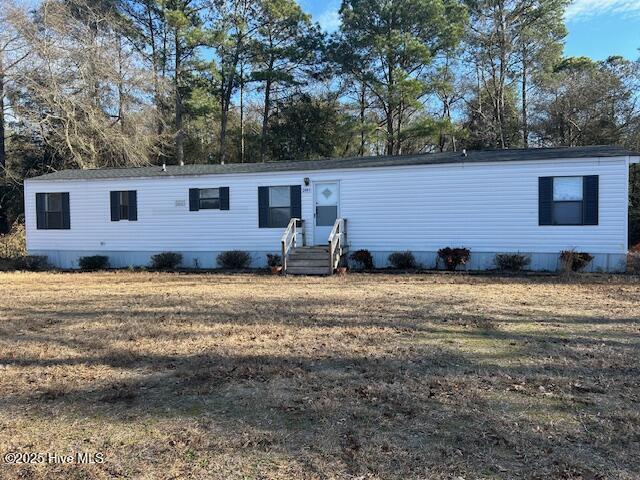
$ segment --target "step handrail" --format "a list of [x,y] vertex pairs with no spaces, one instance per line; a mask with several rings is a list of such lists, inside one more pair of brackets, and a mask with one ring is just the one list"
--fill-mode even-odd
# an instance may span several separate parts
[[290,250],[298,246],[297,242],[298,233],[301,233],[302,239],[302,245],[304,245],[304,219],[293,218],[292,217],[281,238],[281,252],[283,269],[286,273],[287,265],[287,260]]
[[347,248],[347,220],[344,218],[338,218],[335,222],[328,238],[329,250],[329,263],[330,275],[334,272],[339,265],[341,259]]

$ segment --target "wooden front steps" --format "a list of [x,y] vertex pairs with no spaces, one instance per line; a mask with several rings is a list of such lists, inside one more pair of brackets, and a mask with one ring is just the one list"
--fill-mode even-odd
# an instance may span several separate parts
[[296,247],[291,250],[288,256],[286,264],[286,274],[297,275],[330,275],[331,273],[329,266],[330,262],[329,255],[329,246],[314,246],[312,247]]

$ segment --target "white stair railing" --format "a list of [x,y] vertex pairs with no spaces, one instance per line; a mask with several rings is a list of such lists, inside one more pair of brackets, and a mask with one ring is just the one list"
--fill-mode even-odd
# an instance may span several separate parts
[[329,247],[329,262],[330,274],[333,274],[336,269],[339,265],[342,257],[345,253],[347,248],[347,220],[344,218],[337,218],[328,239]]
[[281,238],[281,252],[283,267],[283,271],[286,272],[287,266],[287,260],[290,250],[298,246],[298,235],[301,235],[301,242],[304,246],[304,220],[296,218],[292,218]]

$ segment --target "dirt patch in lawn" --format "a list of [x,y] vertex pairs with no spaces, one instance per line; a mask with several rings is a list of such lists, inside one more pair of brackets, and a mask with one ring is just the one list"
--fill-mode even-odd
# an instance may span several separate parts
[[638,479],[640,472],[640,284],[635,277],[588,276],[565,279],[549,277],[510,278],[442,275],[352,275],[342,278],[283,278],[249,275],[193,275],[112,272],[89,274],[22,273],[0,274],[0,452],[105,453],[105,463],[88,465],[6,465],[0,460],[0,478],[437,478]]

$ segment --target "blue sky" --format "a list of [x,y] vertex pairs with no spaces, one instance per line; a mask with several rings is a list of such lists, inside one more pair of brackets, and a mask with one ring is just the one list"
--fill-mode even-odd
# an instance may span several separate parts
[[[566,11],[566,22],[569,32],[565,46],[565,54],[572,56],[587,56],[597,60],[604,59],[611,55],[621,55],[633,60],[640,56],[640,0],[575,0]],[[298,0],[302,8],[313,16],[314,20],[318,21],[325,30],[333,32],[339,25],[338,9],[340,5],[340,0]]]

